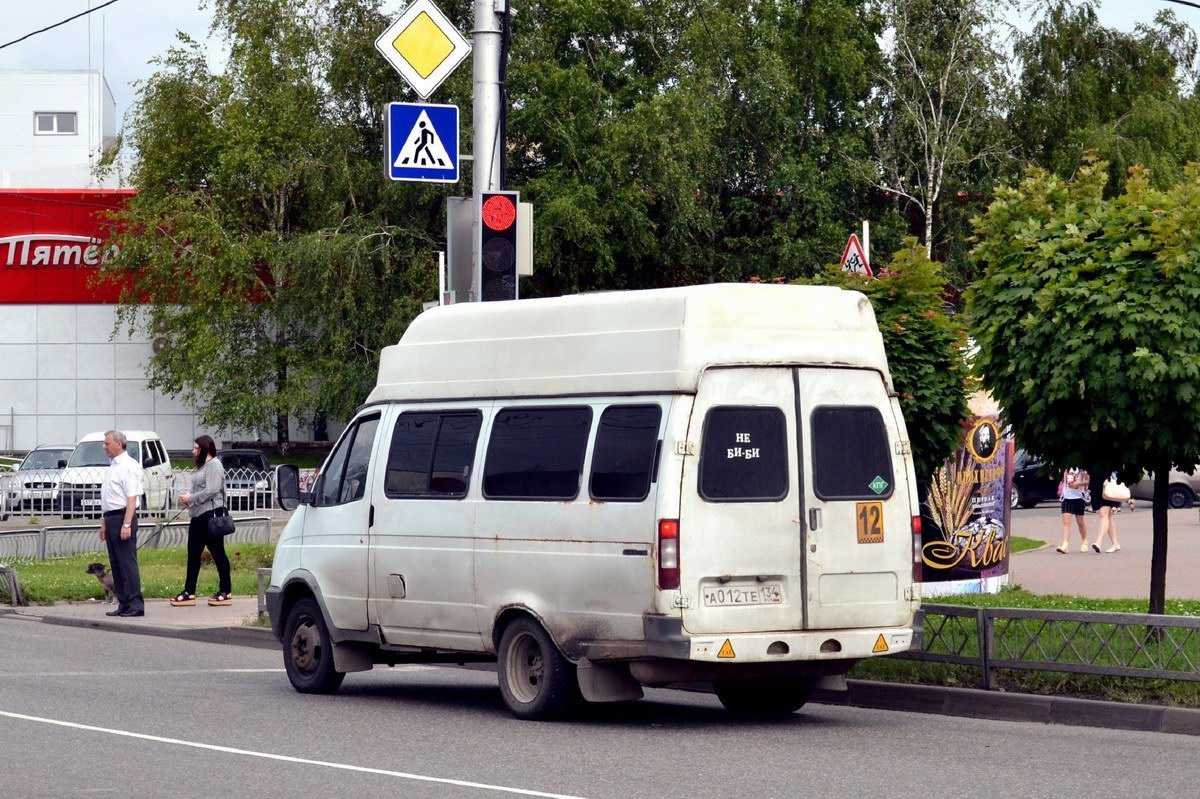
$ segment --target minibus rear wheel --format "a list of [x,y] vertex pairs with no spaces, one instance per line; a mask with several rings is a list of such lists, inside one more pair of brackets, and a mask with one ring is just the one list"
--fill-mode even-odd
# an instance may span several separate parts
[[528,720],[551,720],[563,718],[577,702],[581,702],[574,665],[564,658],[542,626],[532,619],[524,617],[515,620],[504,629],[498,649],[499,686],[505,703],[516,717]]
[[748,681],[713,680],[713,689],[725,709],[736,715],[762,717],[787,716],[799,710],[808,700],[812,691],[811,680],[797,678],[789,679],[774,678]]
[[346,675],[334,669],[332,642],[319,607],[314,599],[306,597],[298,601],[288,614],[283,641],[285,670],[293,687],[300,693],[328,694],[336,692]]

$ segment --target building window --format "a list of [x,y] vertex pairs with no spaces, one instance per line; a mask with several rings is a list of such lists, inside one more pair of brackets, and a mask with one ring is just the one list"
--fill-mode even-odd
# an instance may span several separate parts
[[73,112],[35,112],[35,135],[75,135],[77,131],[77,114]]

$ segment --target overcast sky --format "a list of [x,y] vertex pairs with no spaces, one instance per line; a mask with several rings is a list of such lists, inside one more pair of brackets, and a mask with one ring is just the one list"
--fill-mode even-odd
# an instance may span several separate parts
[[[208,2],[203,9],[197,0],[118,0],[111,6],[15,45],[0,50],[0,69],[72,69],[103,68],[117,104],[117,119],[120,127],[136,93],[135,82],[153,73],[152,59],[164,53],[174,42],[177,29],[202,42],[208,41],[211,12]],[[105,0],[0,0],[0,45],[98,5]],[[1100,13],[1103,23],[1128,31],[1138,22],[1149,22],[1160,8],[1172,8],[1179,17],[1200,30],[1200,10],[1158,0],[1103,0]],[[396,12],[407,4],[404,0],[384,0],[380,5],[386,10]],[[220,42],[212,42],[209,50],[220,57]]]

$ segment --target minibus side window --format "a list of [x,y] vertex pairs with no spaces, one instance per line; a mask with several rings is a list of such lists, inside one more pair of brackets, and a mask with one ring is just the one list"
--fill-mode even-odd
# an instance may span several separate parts
[[823,406],[814,409],[811,416],[813,475],[813,490],[821,500],[851,499],[884,499],[892,495],[894,488],[892,462],[885,423],[879,409],[871,406]]
[[440,413],[404,413],[399,417],[393,433],[385,479],[385,495],[391,498],[419,497],[446,498],[460,498],[466,496],[481,420],[481,413],[468,411]]
[[705,500],[716,502],[779,501],[788,495],[788,442],[784,412],[776,407],[717,406],[708,410],[703,428],[698,491]]
[[326,462],[325,470],[319,479],[316,506],[332,506],[361,498],[364,492],[369,459],[379,418],[377,414],[363,419],[353,428],[346,432]]
[[649,495],[662,409],[657,405],[613,405],[604,410],[600,420],[594,447],[590,480],[590,494],[593,499],[611,501],[641,501]]
[[343,476],[339,503],[345,503],[361,499],[365,493],[370,457],[379,421],[379,416],[360,422],[354,437]]
[[591,408],[585,407],[503,408],[497,413],[492,429],[484,468],[483,487],[484,497],[496,499],[543,500],[573,499],[578,495],[583,462],[591,425]]

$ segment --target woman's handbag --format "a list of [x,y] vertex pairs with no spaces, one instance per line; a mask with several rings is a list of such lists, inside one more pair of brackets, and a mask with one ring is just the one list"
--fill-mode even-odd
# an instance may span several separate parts
[[1123,484],[1110,478],[1104,482],[1102,490],[1102,499],[1115,502],[1128,502],[1131,498],[1131,494],[1129,488]]
[[218,507],[213,513],[208,522],[208,529],[210,537],[219,538],[232,534],[235,530],[234,520],[225,507]]

